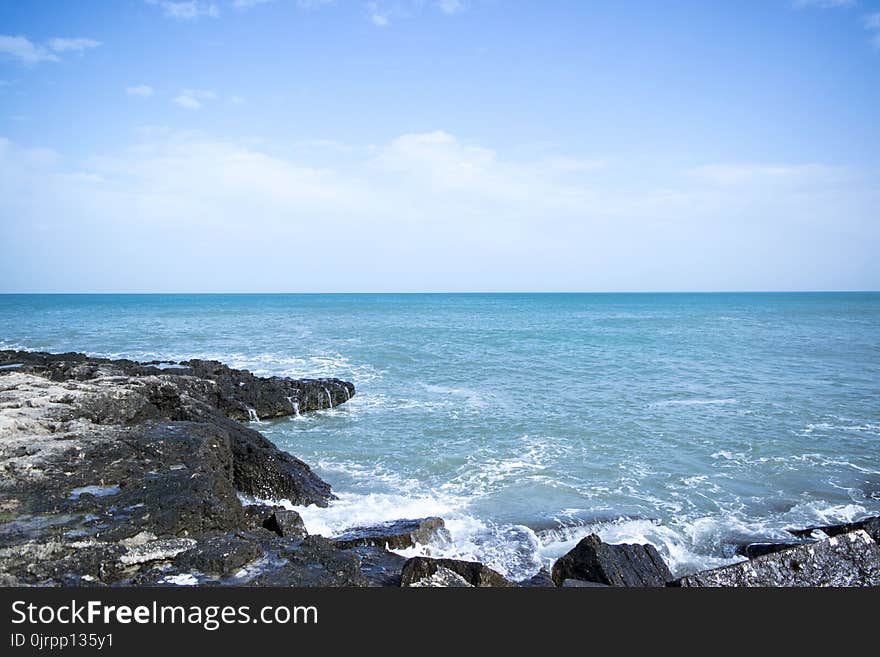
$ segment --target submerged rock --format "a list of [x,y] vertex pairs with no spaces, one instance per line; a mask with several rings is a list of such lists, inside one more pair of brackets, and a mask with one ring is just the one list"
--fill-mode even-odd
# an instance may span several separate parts
[[604,543],[596,534],[584,538],[569,552],[554,563],[552,571],[552,579],[559,587],[566,580],[570,579],[615,586],[648,587],[663,587],[672,577],[670,571],[656,549],[650,545],[627,544],[613,545]]
[[413,547],[416,543],[424,545],[434,541],[450,541],[450,536],[443,519],[434,517],[406,520],[399,520],[367,527],[354,527],[333,538],[333,543],[338,547],[345,549],[354,547],[371,545],[393,549],[403,549]]
[[439,569],[443,569],[454,572],[461,577],[470,585],[476,587],[512,587],[516,585],[505,578],[500,574],[479,562],[473,562],[450,559],[437,559],[426,557],[415,557],[406,561],[403,567],[401,575],[401,586],[407,587],[412,586],[417,582],[435,575]]
[[778,552],[757,557],[748,561],[683,577],[672,584],[678,586],[691,587],[825,587],[880,586],[880,546],[862,529],[853,532],[794,547]]

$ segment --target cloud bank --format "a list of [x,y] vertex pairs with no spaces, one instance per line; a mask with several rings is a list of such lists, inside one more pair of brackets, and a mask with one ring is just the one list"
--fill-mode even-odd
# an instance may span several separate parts
[[[149,129],[128,149],[75,163],[50,150],[28,149],[0,140],[0,212],[8,255],[0,269],[7,290],[29,290],[31,280],[42,280],[48,290],[141,291],[149,290],[314,291],[755,289],[768,279],[785,289],[838,289],[880,282],[872,246],[880,242],[875,210],[880,199],[876,184],[845,169],[813,164],[708,164],[678,171],[556,156],[518,160],[442,131],[404,134],[372,148],[313,141],[282,154],[271,148],[160,129]],[[45,272],[46,252],[64,254],[65,265]],[[321,165],[321,150],[332,149],[334,166]]]

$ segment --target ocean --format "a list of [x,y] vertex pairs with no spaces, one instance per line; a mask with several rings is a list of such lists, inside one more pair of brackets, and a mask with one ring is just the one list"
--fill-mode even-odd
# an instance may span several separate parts
[[298,417],[252,423],[270,439],[310,464],[341,498],[327,509],[299,508],[311,533],[333,534],[351,526],[401,518],[442,516],[451,532],[451,542],[408,551],[481,560],[514,579],[528,577],[594,531],[608,542],[652,542],[677,575],[737,561],[733,547],[745,542],[786,538],[785,529],[880,514],[880,293],[711,294],[139,295],[0,295],[0,348],[80,352],[141,360],[210,358],[263,375],[343,378],[356,384],[357,394],[348,404]]

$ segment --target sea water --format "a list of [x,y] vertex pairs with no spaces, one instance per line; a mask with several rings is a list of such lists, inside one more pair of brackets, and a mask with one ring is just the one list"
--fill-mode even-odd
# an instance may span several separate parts
[[333,535],[353,525],[435,515],[445,518],[453,541],[407,551],[482,560],[513,578],[529,576],[594,531],[607,541],[654,543],[677,575],[734,561],[735,544],[786,538],[785,529],[855,519],[880,512],[880,293],[802,293],[792,294],[225,295],[0,295],[0,348],[86,352],[93,355],[149,360],[214,358],[261,375],[342,378],[354,382],[358,392],[347,404],[253,425],[275,443],[310,463],[341,498],[327,509],[299,508],[310,532]]

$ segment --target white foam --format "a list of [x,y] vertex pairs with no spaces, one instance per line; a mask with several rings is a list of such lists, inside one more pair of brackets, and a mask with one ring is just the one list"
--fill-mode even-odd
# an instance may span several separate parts
[[195,586],[199,584],[198,578],[192,574],[187,573],[185,574],[180,574],[168,576],[161,579],[159,583],[169,584],[179,586]]

